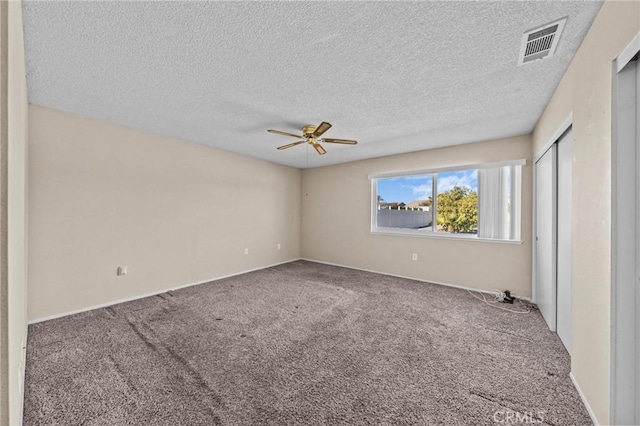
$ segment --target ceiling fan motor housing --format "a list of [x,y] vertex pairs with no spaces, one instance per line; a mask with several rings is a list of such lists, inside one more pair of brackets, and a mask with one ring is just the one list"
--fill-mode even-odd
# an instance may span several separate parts
[[307,125],[302,128],[303,134],[303,135],[307,140],[311,139],[315,139],[314,135],[313,135],[317,128],[317,126],[313,125]]

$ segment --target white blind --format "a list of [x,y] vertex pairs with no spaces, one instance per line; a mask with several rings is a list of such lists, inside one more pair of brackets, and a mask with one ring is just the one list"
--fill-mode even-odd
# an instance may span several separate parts
[[516,240],[520,238],[520,190],[521,168],[519,164],[509,166],[478,169],[478,237],[495,239]]

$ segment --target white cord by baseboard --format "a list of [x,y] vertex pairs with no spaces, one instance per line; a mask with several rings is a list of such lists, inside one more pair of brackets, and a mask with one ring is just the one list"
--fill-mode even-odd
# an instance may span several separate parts
[[477,296],[472,290],[467,289],[468,293],[477,299],[482,301],[488,305],[502,310],[514,313],[523,314],[527,314],[531,312],[531,309],[526,306],[522,302],[519,298],[517,299],[520,304],[525,310],[515,310],[511,309],[498,305],[498,303],[502,303],[506,295],[499,291],[495,292],[494,301],[488,301],[485,294],[478,291],[477,293],[481,295],[482,297]]

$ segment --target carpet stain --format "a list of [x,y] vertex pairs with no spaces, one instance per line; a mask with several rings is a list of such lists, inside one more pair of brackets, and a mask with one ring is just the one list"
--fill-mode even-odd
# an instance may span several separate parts
[[131,378],[130,374],[122,368],[112,355],[108,355],[107,358],[113,366],[115,370],[122,380],[132,392],[137,392],[137,389]]
[[161,293],[156,296],[166,301],[171,302],[171,301],[174,297],[172,293],[173,292],[164,292],[166,293]]
[[141,330],[139,326],[127,319],[128,324],[135,333],[135,334],[139,336],[141,340],[145,343],[145,345],[155,351],[159,350],[158,349],[156,345],[150,341],[150,340]]
[[503,397],[497,396],[481,390],[470,390],[469,393],[489,402],[495,403],[513,413],[518,413],[521,419],[526,423],[545,424],[551,426],[556,426],[555,424],[544,420],[538,413],[531,410],[523,409],[519,404],[514,401],[511,401]]
[[128,324],[147,346],[155,351],[165,354],[164,359],[171,364],[169,367],[175,372],[184,373],[180,375],[181,379],[186,381],[186,390],[195,387],[193,392],[197,399],[203,399],[203,408],[214,418],[219,418],[213,407],[219,408],[225,405],[220,397],[209,385],[204,377],[196,370],[174,349],[161,343],[156,344],[152,342],[150,336],[154,331],[147,325],[150,333],[145,333],[141,330],[146,326],[143,324],[135,324],[131,320],[127,319]]
[[207,382],[205,378],[200,375],[198,371],[191,367],[187,361],[179,355],[173,351],[167,348],[167,350],[174,358],[188,375],[191,380],[196,384],[199,389],[209,396],[209,399],[213,402],[216,407],[221,407],[224,405],[220,397],[210,386]]

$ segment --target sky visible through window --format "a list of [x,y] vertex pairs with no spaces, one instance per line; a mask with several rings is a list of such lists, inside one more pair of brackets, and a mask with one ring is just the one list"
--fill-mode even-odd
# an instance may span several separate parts
[[[432,176],[405,176],[407,177],[389,178],[378,179],[378,194],[386,202],[402,202],[406,204],[415,200],[425,200],[432,196]],[[477,170],[463,170],[465,171],[444,172],[438,173],[438,192],[441,193],[449,190],[456,186],[467,188],[477,192]]]

